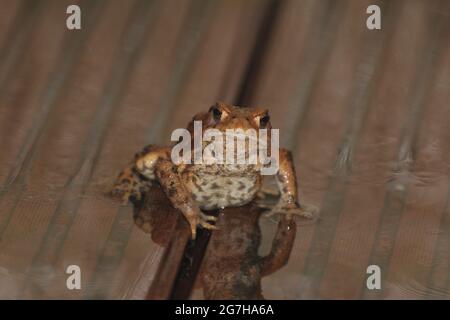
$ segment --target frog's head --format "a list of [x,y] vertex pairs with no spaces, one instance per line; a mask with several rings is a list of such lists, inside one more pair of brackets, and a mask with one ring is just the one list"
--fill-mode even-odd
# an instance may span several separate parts
[[[272,127],[270,121],[268,110],[260,108],[239,107],[219,102],[209,108],[208,112],[203,114],[202,119],[203,121],[202,126],[204,137],[208,131],[220,132],[223,136],[223,144],[219,145],[225,153],[229,139],[237,142],[234,153],[237,156],[241,155],[248,159],[250,154],[257,155],[257,148],[261,147],[260,143],[264,142],[268,151],[271,147],[271,131]],[[211,144],[215,144],[217,140],[205,140],[203,141],[202,148],[204,149]],[[237,143],[240,140],[244,145]],[[261,129],[267,129],[262,132]],[[251,139],[254,143],[250,143]]]
[[257,131],[260,129],[271,129],[270,117],[267,109],[234,106],[222,102],[218,102],[209,109],[206,121],[203,125],[203,129],[217,129],[224,132],[228,129],[240,129],[244,130],[253,129]]

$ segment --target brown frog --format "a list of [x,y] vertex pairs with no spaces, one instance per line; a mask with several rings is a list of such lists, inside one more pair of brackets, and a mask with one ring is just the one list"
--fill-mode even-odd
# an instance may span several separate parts
[[[201,210],[212,210],[245,205],[253,200],[261,189],[261,168],[263,164],[259,162],[255,164],[222,164],[218,163],[208,164],[183,163],[175,164],[171,159],[171,152],[174,145],[167,147],[149,145],[140,152],[136,154],[134,159],[119,175],[114,186],[113,193],[120,196],[125,203],[132,199],[140,200],[154,183],[159,183],[173,206],[182,212],[190,226],[193,240],[196,236],[196,229],[198,225],[207,229],[218,229],[212,222],[218,219],[213,216],[204,214]],[[194,121],[201,121],[203,132],[208,129],[215,129],[224,133],[228,129],[256,129],[271,129],[270,117],[267,110],[259,108],[240,107],[218,102],[207,111],[196,114],[186,129],[194,136]],[[291,152],[285,149],[280,148],[279,153],[278,171],[276,177],[280,195],[278,203],[272,207],[269,215],[276,214],[286,214],[288,218],[297,215],[308,218],[312,217],[312,211],[301,206],[298,202],[297,182]],[[202,144],[203,150],[208,144]]]

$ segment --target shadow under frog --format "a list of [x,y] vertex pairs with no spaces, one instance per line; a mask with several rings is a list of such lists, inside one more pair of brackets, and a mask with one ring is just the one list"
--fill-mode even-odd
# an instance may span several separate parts
[[[285,214],[280,217],[272,244],[270,252],[267,256],[262,257],[257,254],[261,243],[261,231],[258,222],[264,210],[253,203],[244,206],[224,209],[219,212],[219,218],[216,224],[219,229],[212,232],[195,284],[203,288],[203,295],[205,299],[263,299],[261,288],[261,279],[279,269],[287,263],[294,241],[296,233],[296,222],[292,219],[286,219]],[[151,234],[152,240],[164,247],[169,241],[178,215],[177,211],[171,207],[163,192],[158,188],[153,189],[140,209],[135,211],[134,217],[136,225],[146,232]]]

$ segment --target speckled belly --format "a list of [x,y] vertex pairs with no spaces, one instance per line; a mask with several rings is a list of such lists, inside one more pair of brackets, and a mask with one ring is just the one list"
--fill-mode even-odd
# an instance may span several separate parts
[[240,206],[250,202],[254,197],[259,188],[259,177],[255,175],[245,176],[240,176],[224,177],[213,175],[192,175],[187,183],[187,186],[190,190],[193,198],[202,210],[210,210],[228,207]]

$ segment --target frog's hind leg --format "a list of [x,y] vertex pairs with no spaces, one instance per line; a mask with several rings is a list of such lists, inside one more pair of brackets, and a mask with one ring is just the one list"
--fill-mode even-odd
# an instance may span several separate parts
[[155,170],[156,162],[160,159],[168,156],[168,150],[167,148],[149,145],[135,155],[134,160],[120,172],[113,186],[112,194],[121,198],[122,202],[125,204],[133,199],[138,201],[142,199],[145,194],[156,181]]
[[112,195],[120,198],[123,204],[127,204],[129,201],[133,199],[138,201],[143,199],[145,194],[153,184],[152,180],[147,178],[136,171],[134,164],[131,164],[121,171],[116,180],[113,187]]

